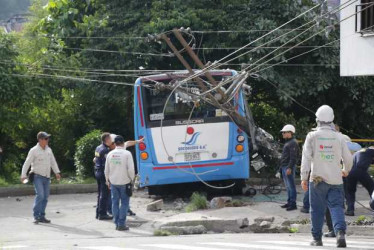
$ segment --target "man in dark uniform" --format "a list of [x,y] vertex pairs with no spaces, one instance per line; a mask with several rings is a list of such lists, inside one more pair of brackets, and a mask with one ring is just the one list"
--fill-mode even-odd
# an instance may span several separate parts
[[281,130],[283,138],[286,141],[283,150],[281,160],[280,168],[286,188],[287,189],[288,199],[286,204],[281,206],[282,208],[286,208],[287,211],[291,211],[297,209],[296,203],[296,199],[297,195],[295,181],[295,175],[296,165],[299,148],[297,142],[293,136],[295,132],[295,127],[291,124],[284,126],[282,130]]
[[108,206],[108,199],[110,194],[107,184],[106,186],[106,181],[104,172],[105,168],[106,157],[110,150],[109,146],[110,147],[112,143],[110,133],[103,133],[101,136],[102,144],[97,147],[95,151],[95,177],[97,181],[98,189],[98,196],[96,212],[96,219],[103,220],[110,220],[113,218],[107,214]]
[[373,193],[374,189],[374,183],[373,179],[369,176],[368,170],[374,158],[374,147],[370,147],[368,148],[364,148],[354,154],[353,162],[353,166],[347,178],[347,209],[345,214],[348,216],[354,216],[354,211],[355,195],[357,186],[357,182],[359,182],[365,187],[368,192],[370,197]]

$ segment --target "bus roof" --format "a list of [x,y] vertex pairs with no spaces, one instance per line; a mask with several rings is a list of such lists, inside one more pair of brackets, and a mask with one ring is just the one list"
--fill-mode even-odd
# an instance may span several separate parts
[[[173,79],[173,77],[187,77],[191,74],[186,70],[179,70],[181,71],[176,71],[168,73],[159,74],[155,75],[145,76],[138,78],[136,82],[140,84],[147,82],[160,81],[166,80]],[[224,70],[213,70],[209,71],[210,74],[214,76],[232,76],[235,71],[233,70],[228,69]],[[195,74],[201,72],[201,70],[194,70]]]

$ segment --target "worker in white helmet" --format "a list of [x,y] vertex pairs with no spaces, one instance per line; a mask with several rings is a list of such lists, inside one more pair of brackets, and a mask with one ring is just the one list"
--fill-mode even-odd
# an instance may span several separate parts
[[296,131],[293,125],[289,124],[284,126],[282,130],[280,131],[285,142],[283,149],[282,154],[280,165],[280,170],[286,187],[288,199],[287,198],[287,203],[281,206],[282,208],[286,208],[287,211],[297,210],[296,202],[297,194],[295,182],[295,176],[296,164],[299,151],[299,147],[294,135]]
[[[327,206],[331,213],[332,219],[337,240],[336,247],[346,247],[345,233],[346,229],[344,210],[344,193],[342,175],[346,177],[352,166],[352,157],[344,137],[340,133],[336,132],[333,122],[334,118],[334,111],[329,105],[323,105],[316,111],[317,130],[308,133],[305,141],[302,154],[301,177],[303,191],[309,190],[309,195],[311,210],[312,233],[313,239],[311,246],[322,246],[322,230],[326,208]],[[342,168],[341,161],[342,159],[344,163]],[[309,171],[311,177],[308,179]]]

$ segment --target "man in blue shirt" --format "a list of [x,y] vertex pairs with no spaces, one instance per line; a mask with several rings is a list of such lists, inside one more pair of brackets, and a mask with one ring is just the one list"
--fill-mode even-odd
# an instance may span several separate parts
[[103,133],[101,136],[102,144],[97,147],[95,151],[95,177],[97,181],[98,189],[98,198],[96,210],[96,219],[103,220],[110,220],[113,218],[107,214],[108,206],[108,200],[110,193],[108,188],[106,184],[105,174],[104,173],[107,154],[109,153],[112,142],[111,138],[110,133]]
[[357,187],[357,183],[359,182],[365,187],[368,192],[370,197],[373,193],[374,189],[374,183],[373,179],[369,176],[368,170],[370,166],[374,159],[374,147],[370,147],[368,148],[364,148],[354,154],[353,165],[352,169],[349,174],[347,178],[347,209],[345,214],[348,216],[354,216],[354,211],[355,195]]

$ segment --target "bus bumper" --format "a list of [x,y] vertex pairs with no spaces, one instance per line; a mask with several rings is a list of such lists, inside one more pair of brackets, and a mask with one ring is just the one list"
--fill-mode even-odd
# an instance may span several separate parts
[[162,185],[182,183],[197,182],[201,180],[206,181],[215,181],[237,179],[249,179],[249,158],[248,153],[244,155],[234,156],[230,160],[197,162],[177,164],[159,165],[155,165],[151,163],[142,163],[139,170],[140,178],[140,186],[142,187],[158,185]]

